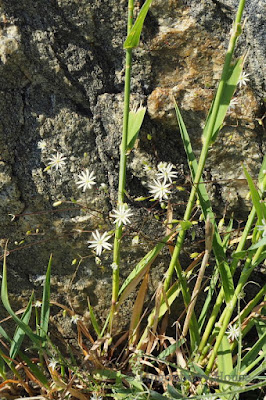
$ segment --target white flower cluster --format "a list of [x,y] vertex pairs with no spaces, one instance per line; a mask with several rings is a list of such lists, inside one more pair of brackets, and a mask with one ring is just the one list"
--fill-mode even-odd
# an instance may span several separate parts
[[[108,241],[111,237],[107,232],[105,232],[101,235],[97,229],[94,233],[93,231],[92,234],[94,240],[91,240],[87,243],[90,243],[89,247],[95,249],[97,257],[98,255],[99,257],[104,249],[109,250],[113,247],[112,246]],[[118,226],[130,224],[130,222],[129,217],[133,215],[130,208],[125,203],[121,205],[119,205],[117,209],[113,209],[110,215],[114,219],[113,223],[116,223]],[[116,265],[112,265],[112,268],[115,269],[118,267]]]
[[[82,189],[84,193],[87,189],[91,189],[93,185],[97,184],[96,183],[95,180],[96,178],[93,170],[91,172],[87,169],[86,169],[78,175],[76,183],[79,189]],[[48,162],[49,160],[48,166],[45,170],[54,168],[57,171],[61,169],[65,166],[67,158],[68,157],[65,157],[63,153],[57,151],[55,154],[48,158]],[[47,150],[47,144],[45,140],[40,140],[37,145],[39,149],[43,152]]]
[[177,172],[173,171],[174,165],[170,163],[162,162],[160,162],[157,167],[158,171],[156,174],[157,179],[153,179],[153,183],[149,185],[149,190],[154,200],[159,199],[157,200],[162,201],[163,199],[167,200],[170,193],[171,183],[172,185],[172,180],[177,177]]
[[[174,166],[170,163],[160,162],[157,167],[156,179],[153,179],[153,183],[149,185],[150,190],[149,190],[155,200],[157,199],[161,201],[164,199],[168,199],[172,182],[177,176],[177,172],[173,171]],[[108,241],[111,237],[107,232],[101,233],[97,230],[92,233],[93,240],[88,241],[89,245],[88,247],[94,249],[97,256],[100,256],[104,250],[111,250],[112,246]],[[115,219],[113,223],[120,227],[131,223],[129,219],[133,214],[127,204],[123,203],[118,205],[117,209],[113,209],[109,216]],[[86,169],[79,174],[76,183],[79,189],[82,189],[84,193],[87,189],[91,189],[96,183],[96,177],[93,171]],[[49,161],[48,168],[53,168],[57,171],[65,166],[67,158],[62,153],[57,151],[53,156],[49,157]],[[42,151],[46,151],[47,145],[45,139],[38,142],[38,148]]]
[[[88,241],[89,245],[88,247],[94,249],[97,256],[101,255],[104,249],[109,250],[113,247],[108,241],[111,237],[106,231],[102,234],[97,230],[92,233],[93,240]],[[123,224],[125,225],[130,223],[129,217],[133,215],[133,214],[127,204],[120,204],[117,209],[114,209],[110,215],[114,219],[114,223],[117,223],[119,228]],[[86,169],[80,173],[77,178],[76,183],[79,189],[82,189],[84,193],[87,189],[91,189],[93,185],[95,185],[96,175],[95,177],[94,171],[89,171],[89,169]],[[67,158],[62,153],[57,151],[55,154],[48,158],[49,162],[47,169],[51,168],[57,171],[64,167],[66,163]],[[47,144],[45,140],[38,141],[38,147],[43,153],[47,148]],[[101,188],[106,189],[106,185],[101,183]]]

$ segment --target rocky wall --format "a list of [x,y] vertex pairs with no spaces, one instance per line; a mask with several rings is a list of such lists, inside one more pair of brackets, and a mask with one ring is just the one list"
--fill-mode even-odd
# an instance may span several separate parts
[[[111,295],[111,254],[106,253],[97,264],[87,242],[90,238],[90,232],[100,224],[104,229],[112,229],[109,213],[115,205],[118,182],[119,147],[121,138],[124,67],[124,52],[122,48],[126,33],[127,2],[112,0],[0,0],[0,220],[2,245],[8,238],[8,259],[9,288],[17,304],[22,303],[34,287],[39,294],[50,252],[54,255],[52,286],[53,295],[61,302],[70,304],[77,313],[83,314],[86,307],[88,294],[100,314],[104,314]],[[152,215],[150,202],[135,202],[137,196],[148,196],[147,184],[152,174],[147,165],[153,169],[161,161],[172,162],[177,168],[179,184],[188,187],[188,169],[174,113],[173,95],[179,105],[193,142],[195,153],[199,155],[202,128],[220,76],[229,34],[238,1],[154,0],[146,20],[140,47],[134,51],[132,77],[132,100],[147,106],[147,112],[138,143],[129,156],[127,192],[129,205],[134,209],[133,223],[127,232],[128,244],[141,229],[145,248],[150,248],[162,232],[162,225]],[[245,217],[248,205],[246,197],[248,190],[243,177],[241,160],[255,178],[265,150],[265,131],[263,127],[263,106],[265,67],[265,6],[262,1],[251,0],[246,7],[244,32],[238,43],[237,55],[247,52],[245,72],[249,74],[249,82],[237,91],[238,102],[229,113],[219,139],[210,152],[207,171],[208,185],[217,216],[235,212],[239,219]],[[95,171],[97,182],[93,189],[83,193],[76,185],[77,176],[85,168]],[[125,252],[122,274],[126,275],[142,252],[134,248],[131,253]],[[155,288],[165,270],[167,253],[157,260],[157,269],[150,284]],[[46,169],[50,159],[58,151],[66,157],[64,169]],[[176,207],[176,216],[181,218],[187,193],[176,190],[173,196]],[[135,8],[136,15],[143,1],[138,1]],[[58,208],[52,205],[59,200],[63,203]]]

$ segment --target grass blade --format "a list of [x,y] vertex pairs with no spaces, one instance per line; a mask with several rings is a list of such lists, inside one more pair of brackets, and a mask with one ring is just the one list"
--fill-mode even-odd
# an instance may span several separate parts
[[264,191],[264,187],[263,182],[265,178],[266,180],[266,176],[264,171],[266,171],[266,155],[264,155],[264,160],[263,158],[262,166],[259,173],[258,178],[258,183],[260,191],[262,192]]
[[243,168],[249,187],[251,194],[253,204],[256,210],[256,211],[258,218],[258,223],[261,224],[262,220],[266,215],[265,207],[262,202],[261,204],[261,199],[259,194],[251,177],[246,168],[243,165]]
[[32,362],[25,354],[25,353],[20,351],[19,354],[19,355],[23,361],[27,364],[27,366],[31,372],[34,376],[34,377],[38,379],[44,387],[48,388],[49,387],[49,383],[47,379],[36,364],[32,363]]
[[266,245],[266,237],[264,237],[260,240],[258,240],[260,241],[251,246],[250,247],[248,250],[253,250]]
[[29,326],[28,326],[22,321],[17,316],[12,309],[9,302],[7,284],[7,270],[6,259],[7,253],[7,249],[6,247],[4,252],[3,271],[2,277],[1,294],[1,299],[4,306],[7,311],[12,318],[15,322],[28,336],[37,347],[41,347],[40,346],[42,340],[39,336],[35,335]]
[[152,1],[153,0],[146,0],[140,11],[138,16],[124,43],[124,49],[130,49],[134,48],[138,46],[143,25],[145,19]]
[[[266,329],[260,336],[258,340],[243,358],[241,362],[241,373],[244,374],[245,370],[253,364],[255,365],[256,363],[256,359],[258,355],[261,350],[265,346],[266,338]],[[263,355],[264,358],[266,356],[265,352]]]
[[[18,326],[16,329],[13,339],[11,343],[10,352],[9,354],[11,358],[15,358],[20,348],[24,338],[25,334],[24,330],[22,329]],[[28,326],[31,315],[32,309],[32,304],[34,293],[32,293],[26,309],[21,319]]]
[[155,259],[158,255],[161,250],[165,245],[169,239],[171,235],[168,235],[159,243],[147,254],[141,260],[136,266],[126,279],[123,284],[119,291],[119,306],[124,301],[135,288],[138,284],[144,275],[148,267]]
[[92,307],[90,303],[89,296],[87,299],[88,303],[89,311],[92,324],[94,329],[96,333],[99,338],[101,337],[101,331],[96,318]]
[[[219,107],[214,127],[211,142],[212,145],[216,139],[225,117],[231,100],[242,72],[243,66],[243,57],[241,57],[230,70],[229,73],[229,77],[223,89],[219,105]],[[208,130],[209,117],[214,109],[212,107],[208,116],[206,125],[203,132],[203,139],[204,141]]]
[[[255,324],[259,338],[261,338],[266,330],[266,323],[265,319],[263,319],[266,315],[266,311],[265,306],[262,310],[262,315],[263,315],[262,319],[255,320]],[[266,357],[266,340],[262,347],[262,349]]]
[[48,331],[49,320],[50,312],[50,283],[51,271],[52,259],[52,255],[50,255],[50,257],[47,269],[45,282],[43,291],[42,306],[41,310],[40,327],[40,336],[45,339],[47,335]]
[[[234,292],[234,285],[232,276],[230,268],[226,261],[226,257],[223,244],[219,234],[214,215],[206,188],[201,177],[199,182],[197,194],[198,196],[205,221],[206,221],[208,214],[210,218],[210,222],[214,225],[213,249],[217,262],[222,281],[226,302],[230,302]],[[176,113],[181,135],[186,153],[190,170],[194,181],[198,168],[198,164],[192,148],[191,141],[178,106],[175,101],[175,107]]]
[[179,347],[183,345],[186,341],[186,339],[184,338],[178,340],[174,343],[169,346],[159,354],[157,358],[160,360],[164,360],[168,357],[174,354]]
[[[225,379],[232,375],[233,369],[233,363],[232,356],[228,339],[225,334],[221,342],[217,356],[217,361],[219,377],[220,377]],[[231,386],[220,383],[219,386],[221,391],[230,391],[230,387]]]

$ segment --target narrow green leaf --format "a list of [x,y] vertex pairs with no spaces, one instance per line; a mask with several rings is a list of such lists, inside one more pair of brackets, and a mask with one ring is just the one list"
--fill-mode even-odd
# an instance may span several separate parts
[[242,258],[242,260],[247,258],[248,251],[247,250],[243,250],[243,251],[236,252],[233,254],[233,258],[241,260]]
[[233,368],[232,353],[231,355],[230,345],[228,339],[226,335],[224,335],[219,348],[218,355],[218,368],[219,374],[221,377],[226,375],[227,376],[231,375]]
[[[230,70],[228,75],[228,79],[225,85],[221,98],[215,123],[213,130],[211,142],[210,144],[214,143],[216,139],[225,117],[231,100],[242,72],[243,66],[243,57],[240,57],[233,66]],[[208,125],[210,120],[210,116],[214,109],[212,104],[203,133],[202,137],[204,142],[208,131]]]
[[0,324],[0,335],[9,342],[11,343],[12,340]]
[[129,150],[133,149],[134,145],[139,133],[146,112],[146,108],[144,107],[140,107],[136,112],[134,111],[130,111],[129,114],[128,127],[127,146],[127,150]]
[[6,378],[6,367],[5,369],[6,364],[0,353],[0,376],[4,381]]
[[262,246],[265,246],[266,244],[266,236],[264,236],[263,238],[256,243],[251,246],[250,246],[248,250],[254,250]]
[[256,359],[258,355],[261,350],[265,345],[266,339],[266,329],[260,336],[258,340],[248,352],[244,357],[241,362],[241,372],[242,372],[252,363],[256,364]]
[[94,370],[93,373],[93,377],[98,380],[115,379],[115,381],[118,377],[120,380],[127,377],[123,374],[119,371],[110,370],[104,369],[100,369],[102,370]]
[[2,302],[5,308],[9,314],[15,322],[28,336],[37,347],[39,347],[41,343],[41,338],[35,334],[33,332],[29,326],[28,326],[22,321],[17,316],[12,309],[9,302],[7,284],[7,276],[6,255],[6,249],[4,253],[3,270],[2,279],[1,292],[1,296]]
[[[224,335],[219,348],[217,360],[218,370],[219,376],[223,379],[229,378],[232,374],[233,370],[233,363],[232,356],[228,339],[226,335]],[[220,383],[219,386],[221,391],[226,391],[230,390],[230,386]]]
[[246,168],[245,168],[243,164],[243,169],[248,183],[251,194],[253,204],[256,210],[256,211],[258,218],[258,223],[261,224],[264,217],[263,206],[261,202],[260,201],[260,196],[252,179]]
[[124,49],[131,49],[137,47],[139,43],[140,39],[140,37],[143,26],[144,21],[148,12],[150,6],[152,2],[152,0],[146,0],[140,11],[138,16],[133,26],[124,43]]
[[[261,338],[266,330],[266,320],[265,322],[266,310],[264,306],[264,309],[262,310],[263,318],[265,319],[255,319],[255,324],[259,338]],[[262,349],[264,353],[264,354],[266,358],[266,339],[262,346]]]
[[186,342],[186,340],[187,339],[183,338],[174,343],[169,346],[158,355],[158,359],[160,360],[164,360],[169,356],[173,355],[174,352],[175,354],[176,349],[180,347],[180,346]]
[[172,400],[169,397],[162,395],[152,390],[149,390],[149,400]]
[[228,225],[226,229],[226,233],[224,237],[223,242],[224,251],[226,252],[226,250],[227,250],[230,238],[233,227],[233,218],[231,218]]
[[167,389],[167,394],[168,392],[170,396],[174,399],[185,399],[185,398],[182,394],[182,393],[178,391],[172,386],[168,384]]
[[51,271],[52,259],[52,255],[50,255],[50,257],[47,269],[45,282],[43,291],[42,306],[41,310],[40,327],[40,336],[45,340],[48,332],[49,319],[50,313],[50,283]]
[[[18,326],[16,329],[13,339],[11,343],[10,352],[10,357],[14,359],[20,349],[22,343],[25,336],[25,333],[23,329],[22,329]],[[27,325],[28,325],[30,320],[32,309],[32,304],[34,293],[32,293],[26,309],[22,316],[21,320]]]
[[49,383],[47,379],[36,364],[32,363],[32,362],[29,357],[26,356],[24,352],[19,351],[19,355],[24,362],[25,362],[32,373],[47,389],[49,387]]
[[[136,266],[126,279],[121,287],[119,291],[120,300],[118,301],[121,302],[123,297],[123,301],[129,293],[126,294],[125,291],[130,288],[130,293],[137,285],[145,272],[145,268],[147,267],[149,263],[153,262],[163,247],[164,247],[170,236],[171,235],[168,235],[149,252],[142,259]],[[131,285],[132,287],[129,286]]]
[[258,184],[259,188],[262,193],[264,192],[265,184],[263,184],[263,183],[266,178],[266,173],[265,175],[266,167],[266,156],[265,154],[263,160],[262,164],[258,177]]
[[215,271],[213,272],[208,291],[204,304],[202,308],[201,313],[198,320],[200,332],[201,332],[204,326],[206,318],[208,318],[208,310],[211,305],[211,303],[219,277],[218,267],[216,265]]
[[90,303],[89,296],[87,299],[88,303],[89,311],[92,324],[95,331],[98,337],[101,337],[101,331],[100,329],[96,318],[92,307]]
[[[232,276],[230,268],[226,260],[227,260],[223,245],[221,238],[219,234],[214,215],[206,188],[201,177],[198,187],[198,195],[205,222],[209,214],[210,220],[214,227],[213,248],[220,274],[225,295],[225,299],[227,303],[230,302],[234,293],[234,285]],[[198,164],[192,148],[191,141],[178,106],[175,101],[175,107],[177,119],[179,125],[181,136],[183,142],[187,157],[188,163],[191,173],[192,179],[194,180],[198,167]]]

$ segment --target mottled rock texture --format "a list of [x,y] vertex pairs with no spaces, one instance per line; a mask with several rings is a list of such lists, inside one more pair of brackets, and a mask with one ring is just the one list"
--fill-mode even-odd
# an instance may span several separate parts
[[[63,302],[70,302],[76,312],[84,314],[88,294],[102,315],[110,299],[111,255],[103,255],[101,267],[97,266],[93,255],[87,246],[91,231],[101,224],[105,230],[113,227],[107,215],[115,205],[118,176],[119,149],[122,121],[124,63],[123,39],[125,39],[127,2],[112,0],[0,0],[0,150],[0,209],[1,239],[9,239],[8,271],[10,291],[18,302],[35,287],[40,294],[40,278],[44,275],[50,252],[54,254],[52,293]],[[136,212],[130,232],[134,236],[140,227],[148,239],[146,248],[150,247],[154,238],[161,233],[161,225],[155,220],[148,226],[150,202],[136,203],[134,197],[147,195],[148,172],[142,168],[147,163],[154,167],[160,161],[168,161],[176,165],[181,184],[187,181],[188,169],[175,118],[172,96],[176,99],[181,109],[197,155],[200,148],[202,126],[219,80],[229,33],[237,5],[237,1],[200,1],[154,0],[145,23],[141,45],[134,53],[132,88],[132,99],[147,105],[148,110],[138,144],[129,157],[127,188],[131,205]],[[243,34],[238,44],[237,55],[248,51],[245,71],[250,74],[250,83],[237,91],[239,102],[229,115],[217,143],[210,152],[208,179],[231,179],[231,181],[209,185],[217,216],[235,211],[239,219],[245,217],[247,186],[243,180],[235,180],[243,177],[241,161],[245,162],[254,178],[259,169],[265,145],[264,131],[262,127],[265,66],[265,6],[263,1],[251,0],[245,10],[246,21]],[[84,193],[77,189],[75,180],[84,167],[95,171],[97,178],[96,188]],[[61,171],[44,170],[55,151],[61,152],[68,158],[65,167]],[[125,275],[140,256],[138,250],[121,255],[127,260],[121,272]],[[152,282],[154,288],[165,269],[167,255],[160,257]],[[174,201],[178,203],[176,216],[181,218],[186,194],[176,191]],[[80,260],[79,256],[84,257],[75,275],[77,264],[72,264],[73,259]],[[37,145],[43,139],[47,148],[42,151]],[[64,202],[58,207],[53,207],[53,203],[59,200]],[[71,198],[77,200],[82,206],[70,202]],[[101,188],[99,183],[106,183],[107,189]]]

